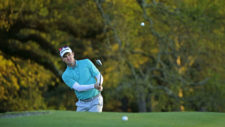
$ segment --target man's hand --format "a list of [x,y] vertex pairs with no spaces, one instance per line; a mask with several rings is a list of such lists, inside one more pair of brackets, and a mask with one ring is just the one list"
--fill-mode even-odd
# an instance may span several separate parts
[[103,91],[103,86],[96,83],[94,86],[94,88],[100,91]]

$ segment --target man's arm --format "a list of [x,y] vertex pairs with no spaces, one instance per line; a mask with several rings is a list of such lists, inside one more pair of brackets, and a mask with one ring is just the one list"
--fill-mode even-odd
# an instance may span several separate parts
[[76,81],[69,76],[71,75],[66,75],[65,72],[62,76],[62,78],[65,84],[72,89],[79,91],[86,91],[94,88],[100,90],[100,89],[97,83],[88,85],[81,85]]
[[103,75],[102,77],[101,73],[100,73],[96,76],[97,84],[102,85],[103,83]]
[[97,83],[95,84],[85,85],[81,85],[78,83],[76,81],[72,87],[73,89],[79,91],[80,92],[81,91],[85,91],[95,88],[95,89],[99,89],[99,87]]

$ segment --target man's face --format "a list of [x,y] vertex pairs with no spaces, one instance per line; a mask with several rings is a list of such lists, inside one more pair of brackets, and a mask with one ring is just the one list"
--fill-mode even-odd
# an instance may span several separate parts
[[73,52],[71,53],[65,53],[62,58],[62,59],[67,65],[72,66],[75,64],[74,53]]

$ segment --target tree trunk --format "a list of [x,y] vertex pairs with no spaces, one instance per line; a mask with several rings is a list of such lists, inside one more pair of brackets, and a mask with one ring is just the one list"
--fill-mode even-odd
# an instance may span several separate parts
[[138,111],[141,112],[146,112],[147,111],[146,104],[146,100],[145,102],[146,98],[145,100],[145,95],[144,91],[137,91],[139,92],[139,96],[137,97],[138,101],[137,99],[138,105]]

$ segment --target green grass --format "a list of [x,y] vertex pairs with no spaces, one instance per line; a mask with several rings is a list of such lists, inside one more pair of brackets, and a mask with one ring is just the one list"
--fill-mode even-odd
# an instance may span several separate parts
[[[118,113],[114,112],[92,113],[85,112],[65,111],[47,111],[50,113],[32,115],[28,116],[4,117],[7,115],[11,115],[13,116],[19,113],[8,113],[0,114],[0,126],[3,127],[225,127],[225,113],[200,112],[167,112],[139,113]],[[130,119],[127,121],[122,121],[121,117],[125,115]]]

